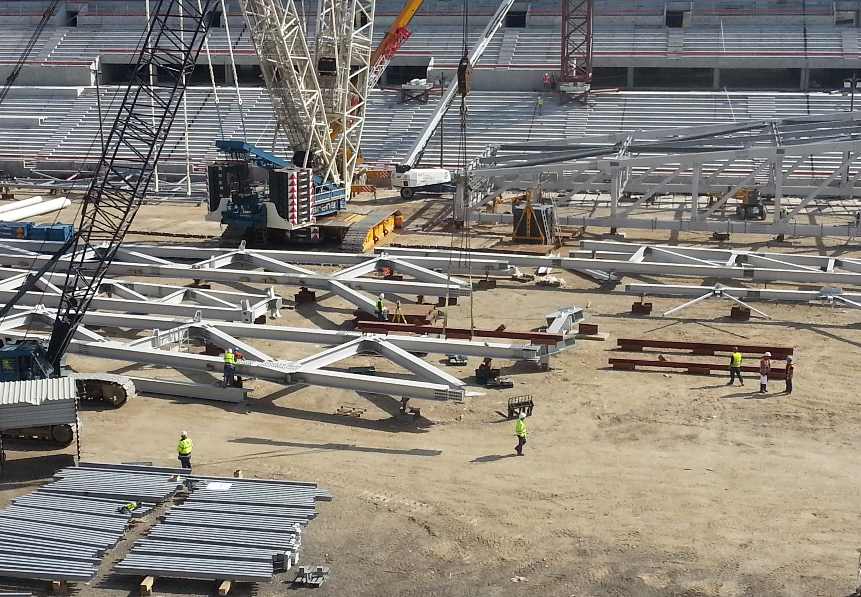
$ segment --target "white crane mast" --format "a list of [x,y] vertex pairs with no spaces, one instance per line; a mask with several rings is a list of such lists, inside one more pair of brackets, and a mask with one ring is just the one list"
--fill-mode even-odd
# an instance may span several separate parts
[[325,181],[343,184],[348,194],[359,152],[365,117],[375,6],[374,0],[319,0],[313,57],[302,29],[302,22],[293,0],[240,0],[249,27],[278,124],[286,133],[290,146],[301,157],[307,154],[312,157],[315,170]]
[[286,133],[291,149],[300,156],[310,155],[308,166],[312,166],[327,181],[340,183],[341,179],[335,159],[335,151],[330,135],[329,122],[316,72],[316,66],[312,59],[302,27],[302,22],[293,0],[239,0],[249,27],[264,79],[271,98],[274,113],[279,125]]

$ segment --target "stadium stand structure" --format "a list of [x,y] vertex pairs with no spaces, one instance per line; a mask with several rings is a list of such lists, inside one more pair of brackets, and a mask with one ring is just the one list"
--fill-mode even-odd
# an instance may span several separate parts
[[[624,92],[594,96],[588,106],[546,103],[542,114],[535,113],[538,93],[476,92],[469,97],[470,125],[468,139],[469,156],[478,156],[487,145],[513,140],[535,141],[656,128],[730,123],[750,119],[779,118],[844,111],[849,108],[849,97],[822,93]],[[95,156],[99,132],[95,89],[86,88],[77,96],[44,96],[39,101],[14,95],[7,98],[7,106],[23,119],[7,125],[0,117],[0,157],[7,171],[14,171],[23,154],[29,167],[44,172],[72,172]],[[370,107],[364,134],[364,156],[369,163],[389,165],[401,162],[435,104],[400,104],[398,92],[377,90],[369,96]],[[229,95],[221,99],[220,124],[210,89],[198,88],[188,90],[190,147],[193,169],[202,178],[206,162],[216,157],[213,141],[223,133],[228,138],[241,136],[242,126],[237,105]],[[247,138],[262,147],[272,148],[274,122],[268,97],[263,89],[242,89]],[[162,167],[167,173],[173,165],[175,172],[184,171],[185,152],[181,127],[173,129],[163,153]],[[447,144],[443,144],[443,165],[453,166],[458,162],[455,137],[458,115],[452,112],[446,117],[444,129],[450,131]],[[425,152],[423,163],[439,165],[440,135],[436,133]],[[114,113],[108,107],[115,89],[103,89],[103,118],[108,122]],[[287,145],[279,141],[275,146],[276,153],[287,155]]]
[[[588,105],[560,105],[548,98],[539,115],[537,107],[543,73],[559,70],[559,0],[519,1],[478,64],[473,78],[474,92],[470,99],[469,154],[475,157],[489,144],[507,140],[537,140],[665,126],[698,125],[846,110],[851,100],[838,92],[861,58],[860,3],[848,0],[595,0],[594,55],[595,87],[623,90],[594,95]],[[137,44],[144,22],[145,0],[79,0],[65,3],[46,31],[0,115],[0,168],[21,175],[31,170],[59,174],[73,172],[96,155],[99,129],[94,70],[101,72],[103,121],[112,119],[111,101],[117,85],[123,82],[127,59]],[[263,89],[252,44],[237,2],[231,1],[208,38],[218,84],[233,85],[227,36],[222,24],[229,23],[244,107],[244,133],[234,92],[224,87],[217,112],[203,52],[188,95],[189,143],[194,176],[202,180],[204,164],[215,157],[214,138],[243,137],[265,148],[273,148],[274,123],[268,98]],[[413,77],[451,81],[461,52],[461,0],[427,0],[411,26],[413,33],[391,64],[384,82],[389,88]],[[398,91],[375,91],[370,95],[363,153],[369,163],[392,165],[401,160],[439,98],[432,94],[429,104],[400,104]],[[0,79],[6,74],[47,2],[35,0],[0,1],[0,23],[5,28],[0,44]],[[424,164],[455,164],[457,115],[453,112],[443,122],[450,143],[440,151],[440,133],[435,134],[425,153]],[[174,128],[165,151],[161,172],[185,172],[182,127]],[[496,7],[496,0],[470,0],[470,18],[475,36]],[[402,0],[377,1],[376,40],[402,7]],[[313,29],[314,4],[303,7]],[[279,141],[273,150],[286,156],[287,148]],[[778,90],[814,93],[773,93]]]

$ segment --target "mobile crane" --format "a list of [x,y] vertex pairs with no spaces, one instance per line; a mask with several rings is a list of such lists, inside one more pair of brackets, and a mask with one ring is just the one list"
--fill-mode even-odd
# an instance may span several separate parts
[[[123,97],[113,124],[103,143],[101,155],[92,175],[92,181],[83,198],[76,232],[35,272],[29,275],[13,297],[0,308],[0,321],[9,316],[24,295],[35,290],[40,279],[62,263],[67,271],[49,340],[28,339],[5,343],[0,352],[3,360],[1,383],[65,376],[63,358],[147,192],[164,145],[186,88],[186,80],[194,68],[213,12],[210,8],[216,0],[157,0],[133,66],[131,81]],[[78,396],[120,406],[129,398],[130,382],[118,376],[75,374]],[[47,428],[5,431],[4,435],[40,436],[46,439],[71,438],[65,431]],[[158,73],[160,85],[151,80],[151,73]]]
[[209,219],[217,220],[259,244],[267,244],[273,234],[284,240],[313,240],[318,237],[317,218],[344,210],[351,188],[364,126],[374,18],[374,0],[355,0],[345,3],[334,0],[319,1],[314,52],[312,53],[301,26],[302,21],[293,0],[241,0],[240,4],[251,35],[279,129],[284,131],[293,153],[292,160],[284,160],[241,139],[219,140],[216,146],[228,157],[209,166]]

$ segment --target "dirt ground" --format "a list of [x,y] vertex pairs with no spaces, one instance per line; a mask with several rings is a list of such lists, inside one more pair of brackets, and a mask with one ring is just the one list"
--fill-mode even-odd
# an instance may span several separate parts
[[[116,411],[87,410],[83,415],[83,459],[108,462],[143,461],[172,466],[178,430],[187,429],[195,442],[195,472],[227,475],[239,467],[249,476],[315,481],[335,494],[306,532],[303,563],[331,566],[331,580],[313,594],[348,596],[669,596],[843,596],[855,589],[858,569],[858,400],[859,312],[844,308],[757,303],[772,319],[730,322],[728,302],[707,301],[666,319],[658,314],[684,300],[656,298],[653,317],[631,317],[631,298],[568,272],[555,272],[568,286],[555,291],[510,281],[474,294],[474,309],[479,327],[529,330],[544,325],[544,315],[564,306],[581,305],[610,340],[580,342],[555,358],[548,373],[521,366],[506,370],[516,387],[467,398],[464,403],[422,403],[425,425],[397,421],[395,399],[314,387],[286,388],[255,382],[252,400],[238,406],[142,396]],[[727,387],[725,377],[654,371],[621,372],[607,369],[618,336],[787,345],[797,348],[796,392],[787,397],[779,380],[763,398],[751,378],[744,387]],[[65,461],[62,455],[26,450],[10,452],[10,475],[0,487],[0,504],[31,490]],[[217,224],[200,224],[203,207],[145,206],[134,229],[218,234]],[[514,425],[500,416],[509,395],[531,394],[537,402],[524,458],[513,458]],[[310,320],[289,309],[278,324],[341,326],[349,317],[347,304],[327,297]],[[799,241],[771,250],[861,256],[861,248],[833,240],[823,242]],[[78,587],[81,596],[115,597],[137,591],[132,581],[104,580]],[[214,586],[204,583],[164,582],[156,586],[160,594],[210,594]],[[77,369],[123,371],[140,368],[73,357]],[[449,244],[446,236],[415,233],[395,239],[405,244]],[[368,409],[361,418],[336,416],[334,411],[344,403]],[[296,347],[254,344],[286,359],[298,353]],[[286,593],[282,580],[256,588],[261,597]],[[468,306],[463,302],[450,313],[454,323],[468,323]],[[667,234],[629,234],[629,240],[671,241]],[[494,236],[477,230],[474,246],[492,246]],[[740,246],[761,247],[765,238],[735,237]],[[468,381],[475,359],[467,367],[449,371]],[[705,243],[707,236],[687,234],[678,242]],[[163,242],[167,239],[135,236],[134,242]],[[286,298],[296,289],[278,288]]]

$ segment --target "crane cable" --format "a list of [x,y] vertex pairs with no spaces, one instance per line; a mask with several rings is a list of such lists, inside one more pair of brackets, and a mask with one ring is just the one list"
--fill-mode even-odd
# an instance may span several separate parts
[[[457,261],[461,264],[466,263],[467,277],[470,290],[469,301],[469,308],[470,330],[472,335],[475,329],[474,316],[474,295],[472,291],[471,242],[471,234],[469,218],[467,212],[469,191],[468,178],[467,134],[468,110],[466,99],[470,89],[471,70],[468,57],[469,43],[469,0],[464,0],[462,18],[462,55],[457,69],[458,85],[458,91],[460,96],[459,117],[459,133],[458,166],[461,171],[462,181],[464,209],[464,220],[463,227],[458,238],[457,231],[453,229],[451,233],[447,278],[447,286],[451,285],[451,276],[453,260],[457,251]],[[446,306],[444,312],[443,329],[444,335],[448,324],[448,306],[450,289],[446,288]],[[457,192],[452,200],[457,202]],[[452,213],[456,212],[453,205]]]

